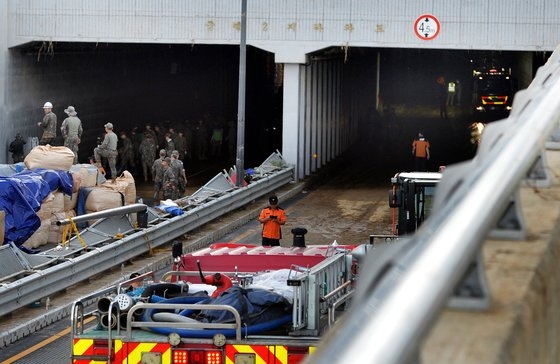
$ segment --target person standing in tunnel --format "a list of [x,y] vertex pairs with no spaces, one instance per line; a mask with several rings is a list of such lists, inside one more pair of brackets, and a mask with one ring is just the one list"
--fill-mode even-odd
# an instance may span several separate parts
[[439,104],[440,112],[440,118],[444,119],[448,119],[447,108],[447,86],[445,82],[445,78],[443,76],[439,76],[436,81],[437,85],[437,99]]
[[134,147],[133,142],[124,131],[120,133],[121,145],[122,145],[119,151],[120,162],[120,166],[118,174],[119,175],[127,169],[130,173],[134,173],[135,166],[134,157]]
[[152,176],[154,184],[154,195],[153,197],[156,202],[160,199],[160,194],[162,190],[163,174],[163,162],[166,157],[166,150],[162,148],[159,152],[159,158],[153,161],[152,168]]
[[149,133],[145,133],[144,138],[141,142],[139,148],[140,159],[144,181],[147,183],[151,175],[151,169],[154,162],[156,151],[156,144],[154,140],[153,135]]
[[26,142],[21,136],[19,133],[17,133],[15,139],[10,143],[9,148],[9,152],[12,153],[12,157],[14,165],[16,163],[23,162],[24,158],[24,146]]
[[171,157],[167,157],[163,159],[162,164],[163,173],[162,180],[162,189],[163,199],[174,199],[176,195],[177,185],[177,178],[173,170],[170,165],[171,165]]
[[94,149],[94,153],[95,161],[98,167],[101,167],[101,157],[107,158],[111,173],[111,177],[113,184],[116,180],[117,174],[116,162],[118,154],[117,147],[118,143],[118,139],[117,135],[113,131],[113,123],[106,123],[104,126],[106,133],[103,142],[99,146]]
[[49,145],[54,146],[56,140],[57,118],[56,114],[52,110],[53,106],[51,102],[46,102],[43,107],[44,115],[42,121],[38,122],[38,126],[43,129],[43,133],[38,144],[43,145]]
[[412,153],[415,157],[415,171],[419,171],[423,172],[427,171],[427,162],[430,158],[430,144],[428,140],[424,136],[422,132],[418,132],[418,137],[413,140],[412,145]]
[[64,145],[71,150],[74,154],[74,159],[73,164],[78,164],[78,146],[80,142],[83,130],[81,120],[77,116],[77,112],[73,106],[67,106],[69,107],[63,111],[69,116],[62,121],[61,130],[64,141]]

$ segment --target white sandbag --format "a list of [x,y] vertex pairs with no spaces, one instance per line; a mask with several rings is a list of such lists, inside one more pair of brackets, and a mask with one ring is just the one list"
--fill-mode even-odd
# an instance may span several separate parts
[[65,208],[64,205],[64,194],[58,191],[54,191],[56,192],[51,193],[42,201],[40,209],[37,213],[41,221],[46,220],[50,220],[52,213],[63,212]]
[[103,211],[112,208],[120,207],[124,205],[124,195],[116,189],[108,188],[104,185],[92,187],[91,191],[88,195],[86,200],[85,207],[88,212],[94,212]]
[[73,173],[77,173],[81,178],[81,182],[80,187],[93,187],[97,185],[97,179],[99,170],[95,165],[89,164],[77,164],[71,166],[70,171]]
[[64,205],[64,211],[67,212],[65,211],[75,210],[77,206],[78,194],[77,192],[74,192],[71,197],[65,194],[63,195]]
[[74,160],[74,153],[69,148],[62,146],[52,146],[48,145],[44,146],[40,145],[31,150],[24,160],[25,166],[30,169],[40,168],[58,170],[70,170]]
[[71,225],[61,226],[56,225],[57,221],[75,217],[76,215],[73,209],[69,211],[53,213],[51,217],[47,242],[50,243],[61,243],[62,241],[63,229],[69,229]]
[[29,238],[23,245],[28,248],[35,249],[39,247],[47,244],[48,240],[49,232],[51,221],[50,219],[46,219],[41,221],[41,225]]
[[126,205],[132,204],[136,203],[136,190],[134,178],[128,171],[124,171],[115,181],[114,184],[110,179],[101,185],[102,186],[108,189],[115,190],[121,192],[124,196]]

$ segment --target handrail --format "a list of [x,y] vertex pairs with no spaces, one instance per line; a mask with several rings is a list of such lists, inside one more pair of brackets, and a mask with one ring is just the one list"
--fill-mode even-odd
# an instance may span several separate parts
[[[257,197],[265,195],[293,181],[294,166],[284,165],[282,168],[278,167],[256,179],[246,187],[228,190],[222,194],[197,205],[185,207],[185,213],[178,216],[167,216],[149,227],[133,231],[121,239],[114,239],[112,232],[103,231],[104,227],[116,231],[122,224],[124,232],[130,230],[130,222],[127,217],[115,217],[98,221],[88,229],[88,233],[81,235],[87,242],[88,247],[96,247],[86,251],[81,244],[69,250],[49,251],[54,257],[69,254],[77,256],[66,259],[58,259],[57,264],[35,271],[16,281],[0,285],[0,316],[13,312],[20,307],[57,292],[128,260],[176,238],[202,225],[251,202]],[[32,259],[42,258],[51,260],[50,256],[39,254],[26,256],[18,251],[20,255]],[[281,155],[277,151],[268,159],[281,159]],[[4,260],[0,254],[0,263],[12,256],[7,254]],[[142,205],[135,205],[133,209],[142,208]]]
[[[143,303],[139,302],[132,306],[128,312],[127,317],[126,337],[132,338],[132,327],[143,328],[192,329],[235,329],[237,342],[242,339],[241,332],[242,322],[239,312],[233,307],[229,305],[203,304],[180,304],[158,303]],[[133,320],[134,313],[139,310],[146,310],[148,309],[164,309],[183,310],[187,309],[198,310],[225,310],[230,312],[234,317],[236,323],[217,323],[195,322],[142,322]]]
[[[557,130],[560,118],[560,46],[544,66],[540,68],[529,88],[516,94],[512,112],[507,120],[493,123],[489,125],[493,139],[487,140],[485,131],[477,156],[469,163],[446,169],[441,183],[445,182],[446,176],[455,177],[455,182],[438,210],[433,212],[407,244],[409,248],[397,260],[384,267],[385,276],[377,281],[373,278],[361,273],[356,297],[343,325],[338,327],[335,334],[331,332],[307,362],[346,363],[350,362],[373,363],[406,363],[417,359],[420,342],[435,321],[461,277],[506,208],[522,180],[526,177],[544,149],[548,138]],[[374,263],[375,257],[371,253],[366,262],[365,267]]]

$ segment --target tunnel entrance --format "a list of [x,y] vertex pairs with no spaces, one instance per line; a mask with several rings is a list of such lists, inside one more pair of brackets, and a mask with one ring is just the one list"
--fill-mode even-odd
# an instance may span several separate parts
[[[229,129],[237,124],[239,46],[135,44],[57,43],[49,46],[39,42],[11,50],[19,92],[13,96],[17,99],[13,108],[16,113],[26,108],[26,115],[34,121],[33,125],[42,118],[41,105],[47,100],[53,102],[59,125],[66,116],[63,111],[69,105],[74,105],[83,123],[84,132],[79,153],[79,162],[87,162],[97,139],[104,131],[103,124],[113,122],[116,133],[142,131],[145,124],[158,125],[165,129],[172,127],[177,131],[187,132],[202,119],[209,130],[217,123],[224,129],[224,139],[236,136]],[[261,161],[275,149],[281,149],[281,85],[278,81],[279,73],[272,54],[249,46],[247,50],[246,122],[245,155],[249,157],[248,165]],[[221,152],[222,158],[232,159],[231,150],[225,139]]]

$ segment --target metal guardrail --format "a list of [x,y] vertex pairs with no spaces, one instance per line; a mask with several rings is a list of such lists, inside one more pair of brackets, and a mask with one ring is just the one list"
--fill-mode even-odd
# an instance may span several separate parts
[[[0,316],[14,311],[23,305],[27,305],[60,291],[147,252],[205,224],[293,181],[293,166],[286,166],[279,152],[274,152],[261,166],[266,172],[262,173],[257,170],[253,180],[245,187],[237,188],[229,183],[231,177],[225,172],[221,173],[193,195],[195,199],[188,196],[176,201],[183,204],[183,215],[173,216],[148,207],[148,227],[141,229],[133,228],[130,217],[122,214],[101,219],[79,234],[86,243],[85,248],[76,237],[71,239],[68,248],[50,250],[39,254],[31,255],[22,252],[14,245],[3,245],[0,251],[0,266],[11,263],[8,280],[4,275],[0,281]],[[122,238],[116,238],[116,234],[122,234]],[[213,190],[212,194],[207,194],[207,190]],[[206,194],[204,199],[200,198],[201,194]]]
[[[419,361],[418,349],[422,339],[433,324],[469,265],[474,260],[486,238],[515,198],[522,180],[545,170],[541,165],[544,160],[541,156],[551,135],[558,134],[560,109],[560,46],[544,66],[540,68],[529,88],[516,94],[512,112],[507,120],[492,123],[485,129],[477,155],[472,161],[446,169],[436,195],[440,203],[421,227],[407,242],[400,242],[404,247],[399,255],[383,263],[378,275],[368,274],[368,269],[376,265],[376,254],[370,254],[365,263],[351,309],[347,314],[344,324],[329,333],[306,363],[405,363]],[[453,181],[442,189],[447,181]]]

